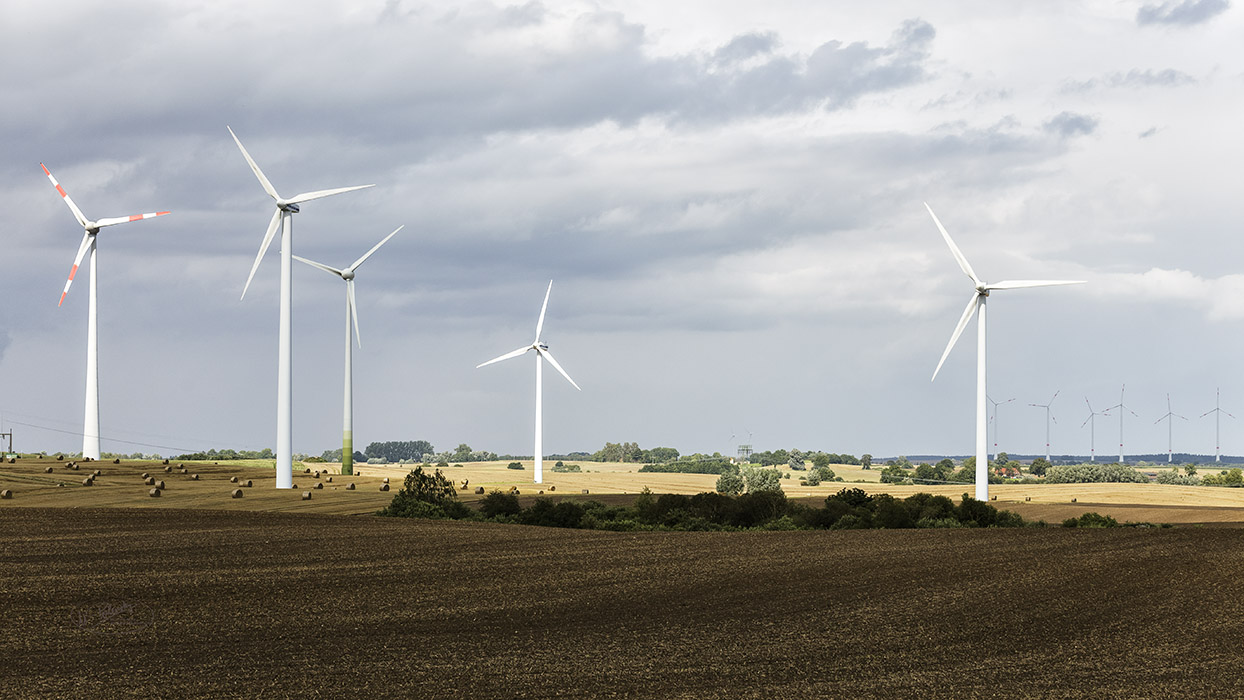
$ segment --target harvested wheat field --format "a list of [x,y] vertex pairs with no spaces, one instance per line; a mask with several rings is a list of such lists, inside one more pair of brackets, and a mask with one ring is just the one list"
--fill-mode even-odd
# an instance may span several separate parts
[[1197,528],[1089,530],[1050,529],[626,534],[463,523],[306,514],[147,509],[2,508],[0,514],[1,697],[370,697],[500,698],[1099,697],[1203,698],[1244,696],[1239,640],[1244,636],[1235,587],[1244,572],[1244,548],[1236,530]]

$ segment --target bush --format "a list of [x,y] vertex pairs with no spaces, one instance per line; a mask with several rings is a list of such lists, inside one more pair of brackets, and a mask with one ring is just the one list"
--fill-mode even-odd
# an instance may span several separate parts
[[1085,464],[1052,466],[1047,469],[1045,479],[1046,483],[1149,483],[1148,477],[1133,468],[1118,464],[1091,464]]
[[402,517],[431,518],[464,518],[470,516],[471,510],[457,500],[455,484],[443,475],[439,469],[432,475],[426,474],[420,466],[406,476],[402,489],[395,494],[389,506],[379,512],[380,515]]
[[516,470],[523,470],[526,468],[519,462],[511,462],[507,465],[507,469]]
[[715,490],[719,493],[734,496],[740,494],[745,490],[746,484],[741,474],[736,471],[723,473],[716,482]]
[[673,473],[722,474],[738,471],[739,467],[726,459],[706,459],[694,460],[688,459],[662,464],[647,464],[640,468],[638,472]]
[[580,466],[576,464],[571,464],[567,465],[560,461],[558,461],[551,470],[556,473],[576,473],[581,472]]
[[746,485],[746,490],[750,493],[773,491],[781,492],[780,473],[777,469],[759,469],[745,466],[741,471]]
[[517,496],[503,492],[499,490],[494,490],[478,503],[480,512],[485,518],[493,519],[501,516],[517,516],[522,509]]
[[1062,523],[1063,527],[1072,528],[1111,528],[1120,526],[1118,522],[1111,516],[1103,516],[1095,512],[1087,512],[1078,518],[1069,518]]
[[815,486],[819,485],[821,481],[821,477],[818,469],[813,469],[804,477],[802,483],[808,486]]
[[1169,470],[1159,471],[1154,480],[1156,483],[1168,485],[1189,485],[1193,486],[1201,484],[1201,478],[1195,475],[1195,473],[1189,475],[1181,474],[1176,467]]

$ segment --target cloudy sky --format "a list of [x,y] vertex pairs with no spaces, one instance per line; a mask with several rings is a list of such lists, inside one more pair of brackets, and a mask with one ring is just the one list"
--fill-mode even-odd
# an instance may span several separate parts
[[[357,281],[363,347],[355,355],[355,442],[411,439],[530,454],[534,361],[530,356],[476,370],[474,365],[530,341],[546,284],[554,282],[543,338],[583,391],[545,372],[546,451],[596,450],[609,440],[727,453],[749,434],[757,449],[798,448],[881,455],[972,452],[975,336],[966,333],[934,383],[929,378],[971,291],[921,203],[930,204],[984,279],[1086,279],[1086,286],[995,292],[990,307],[990,395],[1002,401],[1000,446],[1015,453],[1044,451],[1043,404],[1056,392],[1053,451],[1087,454],[1086,396],[1096,409],[1116,404],[1126,382],[1126,452],[1165,452],[1167,392],[1177,414],[1175,451],[1212,453],[1214,388],[1222,387],[1224,452],[1244,454],[1244,290],[1239,115],[1244,112],[1244,10],[1226,0],[1115,0],[818,2],[626,1],[473,2],[357,1],[161,3],[8,0],[0,8],[3,157],[0,161],[0,418],[20,449],[80,450],[87,302],[85,274],[59,309],[56,304],[82,233],[38,166],[44,161],[90,218],[172,209],[172,216],[105,229],[99,236],[101,411],[105,451],[171,453],[213,447],[274,447],[278,245],[273,245],[244,301],[238,299],[273,207],[225,130],[231,125],[281,194],[375,182],[376,188],[304,204],[295,221],[296,253],[340,268],[401,224],[407,227],[361,269]],[[344,285],[330,275],[299,265],[294,278],[294,451],[313,453],[340,446]],[[1097,451],[1117,450],[1118,422],[1097,421]]]

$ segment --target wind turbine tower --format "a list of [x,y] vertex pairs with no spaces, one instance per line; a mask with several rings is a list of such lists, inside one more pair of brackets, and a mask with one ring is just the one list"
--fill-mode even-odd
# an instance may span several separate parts
[[1199,416],[1203,418],[1213,413],[1215,414],[1216,436],[1215,461],[1220,463],[1220,415],[1225,413],[1228,417],[1235,418],[1232,414],[1221,410],[1219,406],[1220,392],[1216,387],[1216,399],[1215,408]]
[[988,501],[988,478],[986,388],[986,303],[991,291],[1023,288],[1078,284],[1083,281],[1028,280],[1024,281],[1004,281],[990,284],[984,282],[977,276],[964,256],[926,202],[926,207],[964,274],[970,278],[974,286],[974,291],[950,339],[933,375],[934,381],[946,358],[971,319],[979,310],[977,349],[976,434],[976,450],[975,499]]
[[536,389],[534,459],[534,483],[542,483],[542,363],[545,358],[576,390],[581,390],[550,353],[548,345],[541,341],[541,333],[552,285],[550,281],[538,321],[533,343],[522,347],[478,365],[477,368],[522,355],[532,350],[536,350]]
[[1179,418],[1186,421],[1188,419],[1181,415],[1172,413],[1169,394],[1167,393],[1168,413],[1155,421],[1155,425],[1164,420],[1168,421],[1168,463],[1172,463],[1173,459],[1172,446],[1172,428],[1173,418]]
[[1056,420],[1051,412],[1051,406],[1060,391],[1057,391],[1047,404],[1028,404],[1031,406],[1044,408],[1046,415],[1046,459],[1048,463],[1051,459],[1050,438],[1050,422],[1053,420],[1056,424]]
[[1123,422],[1125,411],[1131,413],[1135,417],[1140,417],[1136,413],[1124,405],[1123,399],[1125,388],[1125,384],[1121,387],[1120,399],[1120,403],[1116,406],[1105,409],[1107,411],[1118,408],[1120,421],[1119,437],[1120,441],[1119,446],[1120,451],[1119,456],[1119,464],[1125,464],[1124,455]]
[[354,288],[354,281],[357,268],[405,226],[400,226],[378,243],[365,254],[343,270],[339,270],[295,255],[294,259],[308,265],[336,275],[346,283],[345,367],[344,374],[343,433],[341,474],[346,475],[353,475],[352,404],[352,351],[351,334],[352,326],[354,335],[361,350],[361,336],[358,329],[357,306]]
[[1095,417],[1098,415],[1109,416],[1108,410],[1099,412],[1094,412],[1086,396],[1085,400],[1089,410],[1089,416],[1080,427],[1082,428],[1086,425],[1090,425],[1090,462],[1095,462]]
[[281,254],[279,308],[277,394],[276,489],[292,489],[292,239],[293,233],[292,216],[300,211],[299,203],[374,186],[366,185],[307,192],[287,199],[281,197],[229,127],[227,127],[236,144],[264,190],[275,201],[275,209],[242,293],[243,298],[279,226],[281,230]]
[[41,163],[44,172],[85,232],[57,307],[62,305],[84,257],[89,252],[90,282],[88,296],[87,355],[85,403],[82,456],[87,459],[98,460],[100,456],[100,426],[98,389],[97,294],[97,236],[101,228],[166,215],[171,212],[164,211],[95,220],[88,220],[45,165]]
[[999,452],[998,447],[998,434],[999,430],[998,407],[1004,404],[1009,403],[1015,400],[1013,397],[1000,402],[993,399],[987,395],[987,399],[993,406],[993,416],[992,421],[994,425],[994,459],[996,460]]

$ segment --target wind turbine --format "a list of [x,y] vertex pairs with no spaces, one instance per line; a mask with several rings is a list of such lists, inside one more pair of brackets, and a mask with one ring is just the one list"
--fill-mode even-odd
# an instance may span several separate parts
[[581,390],[554,358],[551,354],[547,345],[540,340],[541,333],[552,285],[550,281],[536,327],[535,338],[532,344],[520,348],[480,364],[475,368],[480,368],[484,366],[522,355],[531,350],[536,350],[536,381],[534,473],[534,482],[542,484],[542,359],[546,359],[576,390]]
[[1155,425],[1163,420],[1168,420],[1168,463],[1173,462],[1172,453],[1172,428],[1173,418],[1179,418],[1186,421],[1188,419],[1181,415],[1172,413],[1169,394],[1167,393],[1168,413],[1155,421]]
[[1213,413],[1216,414],[1216,440],[1215,461],[1220,463],[1220,414],[1224,413],[1234,419],[1233,415],[1220,409],[1219,405],[1220,391],[1216,387],[1216,401],[1215,408],[1199,416],[1203,418]]
[[405,226],[396,229],[349,266],[341,270],[295,255],[292,257],[303,263],[335,275],[346,282],[345,366],[344,373],[343,433],[341,474],[346,475],[353,474],[352,465],[353,459],[352,424],[352,354],[351,333],[352,327],[358,344],[361,350],[361,336],[358,329],[357,308],[354,287],[355,272],[359,266]]
[[1060,391],[1057,391],[1047,404],[1028,404],[1031,406],[1044,408],[1046,413],[1046,459],[1048,463],[1051,459],[1050,454],[1050,421],[1053,420],[1056,424],[1056,420],[1052,415],[1050,407]]
[[279,226],[281,230],[281,277],[279,303],[276,466],[276,489],[292,488],[292,336],[292,215],[300,211],[299,203],[374,186],[366,185],[307,192],[287,199],[281,197],[243,146],[231,128],[227,127],[236,144],[265,191],[275,202],[276,208],[264,237],[242,293],[243,298]]
[[104,227],[166,215],[171,212],[164,211],[101,219],[96,221],[88,220],[43,163],[41,163],[44,172],[84,230],[84,234],[59,302],[58,307],[62,305],[85,255],[89,252],[90,282],[88,300],[87,358],[82,458],[97,460],[100,458],[100,429],[98,387],[97,304],[97,233]]
[[933,375],[934,380],[946,358],[973,316],[979,309],[977,361],[976,440],[976,463],[975,496],[977,500],[988,500],[988,480],[986,389],[986,302],[990,293],[996,290],[1078,284],[1083,281],[1062,281],[1044,280],[1006,281],[990,284],[983,282],[975,273],[966,259],[927,203],[924,204],[963,272],[972,280],[975,289],[954,331]]
[[1090,462],[1095,462],[1095,419],[1096,415],[1109,416],[1108,409],[1104,411],[1098,412],[1093,411],[1091,405],[1086,396],[1085,400],[1090,413],[1088,417],[1081,426],[1082,429],[1086,424],[1090,426]]
[[996,461],[998,454],[998,427],[999,423],[998,416],[998,406],[1014,401],[1014,398],[1007,399],[1001,402],[995,401],[987,395],[987,399],[993,406],[993,416],[992,421],[994,424],[994,458]]
[[1106,411],[1112,410],[1116,408],[1120,409],[1119,413],[1120,421],[1120,438],[1119,448],[1120,446],[1119,463],[1120,465],[1125,464],[1123,450],[1124,452],[1123,426],[1124,412],[1130,412],[1135,417],[1140,417],[1133,411],[1124,405],[1123,401],[1123,397],[1125,389],[1125,384],[1121,387],[1120,404],[1113,407],[1107,407]]

